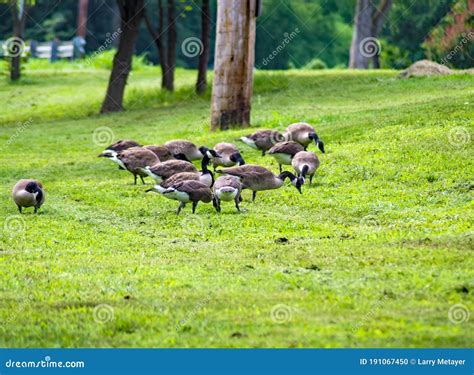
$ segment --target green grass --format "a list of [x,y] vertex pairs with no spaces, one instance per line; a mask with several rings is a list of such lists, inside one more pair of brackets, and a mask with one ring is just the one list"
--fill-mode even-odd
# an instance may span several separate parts
[[[132,74],[127,90],[126,113],[97,116],[109,74],[106,70],[58,69],[28,70],[19,85],[0,81],[0,194],[0,346],[17,347],[469,347],[473,344],[473,319],[456,325],[448,319],[448,310],[457,303],[473,311],[474,272],[472,227],[473,141],[462,136],[472,136],[474,112],[474,77],[465,75],[403,80],[394,79],[396,72],[300,71],[257,73],[252,114],[252,128],[285,128],[290,122],[304,120],[314,124],[327,147],[314,186],[305,186],[303,196],[289,185],[278,190],[259,193],[255,204],[249,203],[249,192],[244,192],[243,213],[237,214],[232,205],[223,203],[223,212],[218,215],[210,204],[200,204],[194,216],[188,206],[178,218],[174,213],[178,203],[144,191],[146,187],[132,185],[132,175],[95,156],[104,148],[93,142],[94,129],[105,126],[113,130],[114,139],[131,138],[147,144],[160,144],[177,136],[210,146],[219,141],[231,141],[248,130],[209,133],[209,95],[198,99],[192,94],[195,72],[179,70],[176,95],[160,92],[159,71],[151,67]],[[47,199],[38,216],[28,212],[19,217],[9,193],[17,178],[36,177],[46,185]],[[279,170],[273,160],[241,145],[245,160]],[[114,318],[99,324],[94,318],[94,307],[103,304],[110,306]],[[275,308],[283,322],[272,319]]]

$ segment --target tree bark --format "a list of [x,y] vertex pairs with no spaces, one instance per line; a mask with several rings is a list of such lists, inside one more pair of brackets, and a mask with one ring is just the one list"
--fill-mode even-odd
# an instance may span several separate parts
[[162,88],[166,89],[168,85],[167,80],[168,76],[165,74],[168,70],[167,58],[166,57],[166,52],[163,41],[164,29],[164,17],[163,13],[162,0],[157,0],[158,12],[158,29],[156,33],[150,18],[145,12],[145,20],[147,28],[154,41],[157,48],[161,70],[162,78]]
[[113,65],[105,98],[101,109],[101,113],[115,112],[123,110],[123,99],[125,88],[129,74],[132,68],[132,61],[134,49],[139,32],[139,28],[144,9],[144,0],[117,0],[118,5],[121,17],[121,30],[118,48],[113,60]]
[[349,68],[356,69],[367,69],[369,66],[369,56],[363,53],[364,44],[367,39],[372,36],[372,18],[373,8],[371,0],[357,0],[355,17],[354,20],[354,27],[353,36],[350,54]]
[[24,32],[26,20],[26,11],[27,13],[26,5],[24,5],[20,13],[16,1],[13,1],[11,7],[13,22],[13,39],[12,43],[13,49],[13,54],[11,58],[10,67],[10,77],[11,81],[16,81],[20,79],[21,75],[21,60],[23,51],[24,43],[21,47],[19,42],[23,43]]
[[86,37],[87,31],[88,9],[88,0],[79,0],[78,7],[78,17],[77,21],[78,25],[76,35],[85,39]]
[[211,126],[213,130],[219,128],[224,130],[229,129],[232,124],[243,127],[248,126],[250,122],[251,101],[253,81],[253,73],[255,53],[256,11],[256,1],[234,0],[220,0],[218,4],[217,27],[214,68],[214,74],[211,110]]
[[[372,37],[378,38],[383,26],[383,24],[392,5],[393,0],[382,0],[379,6],[374,15],[372,22],[373,22],[372,29]],[[380,57],[378,53],[373,56],[373,69],[380,69]]]
[[199,96],[205,93],[207,89],[207,68],[210,52],[210,35],[211,25],[210,4],[209,0],[202,0],[201,19],[201,41],[203,45],[203,50],[199,57],[198,70],[198,76],[196,86],[196,91]]
[[165,81],[164,88],[170,91],[174,91],[174,76],[176,60],[176,19],[174,13],[174,0],[168,0],[167,5],[168,28],[167,35],[167,66],[164,75]]

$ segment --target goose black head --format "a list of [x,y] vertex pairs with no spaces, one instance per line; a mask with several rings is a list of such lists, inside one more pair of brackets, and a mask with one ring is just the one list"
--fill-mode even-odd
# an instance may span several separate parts
[[176,153],[178,154],[174,154],[174,158],[178,160],[182,160],[185,161],[190,162],[190,159],[189,161],[184,153]]
[[25,189],[27,192],[32,193],[37,193],[40,189],[37,183],[35,182],[30,182],[26,185]]
[[206,156],[211,159],[221,157],[217,152],[204,146],[200,146],[202,147],[199,147],[199,150],[203,156]]
[[322,140],[320,140],[320,139],[316,133],[310,133],[309,135],[309,139],[314,140],[314,141],[316,145],[320,150],[323,153],[325,153],[324,144]]
[[231,161],[239,164],[239,166],[245,165],[245,161],[244,160],[240,153],[239,154],[238,152],[231,155],[230,158]]
[[302,192],[301,188],[305,181],[303,177],[296,177],[295,175],[288,171],[283,171],[279,176],[280,179],[284,181],[287,178],[289,178],[291,182],[292,185],[298,190],[301,195],[302,193]]

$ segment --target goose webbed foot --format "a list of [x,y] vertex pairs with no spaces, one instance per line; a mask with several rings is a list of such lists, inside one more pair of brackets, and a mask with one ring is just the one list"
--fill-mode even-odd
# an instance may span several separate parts
[[265,150],[262,150],[262,154],[260,155],[265,156],[265,152],[266,154]]

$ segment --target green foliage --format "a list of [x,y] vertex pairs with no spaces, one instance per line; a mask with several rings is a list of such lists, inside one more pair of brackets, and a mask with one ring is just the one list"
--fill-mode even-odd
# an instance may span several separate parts
[[[472,136],[474,77],[466,75],[395,80],[397,72],[317,71],[294,70],[289,72],[257,71],[251,129],[209,133],[209,97],[199,98],[193,93],[196,71],[178,70],[177,93],[164,95],[160,89],[159,70],[152,68],[133,73],[128,81],[125,113],[97,116],[109,76],[107,70],[58,70],[56,63],[45,70],[28,70],[19,85],[0,81],[0,195],[0,266],[1,282],[0,321],[7,334],[0,335],[1,347],[466,347],[472,344],[473,319],[455,326],[448,318],[449,307],[460,302],[472,311],[474,268],[472,253],[472,141],[457,146],[449,142],[452,132],[461,127]],[[113,139],[131,138],[144,143],[161,144],[172,138],[187,138],[202,146],[230,140],[259,128],[282,128],[296,119],[312,122],[327,145],[313,187],[305,185],[301,196],[288,183],[278,190],[259,193],[254,204],[249,202],[249,192],[244,191],[243,213],[237,214],[231,204],[224,204],[219,216],[210,204],[200,204],[194,216],[188,206],[179,217],[175,216],[176,203],[144,191],[151,186],[132,186],[132,175],[95,156],[105,147],[92,141],[95,129],[105,126],[113,130]],[[9,196],[12,185],[22,177],[38,177],[46,186],[46,203],[37,216],[27,211],[20,219],[20,231],[5,230],[7,222],[19,217]],[[240,144],[245,160],[279,171],[275,161]],[[113,318],[100,324],[94,320],[94,308],[102,303],[113,307]],[[271,312],[276,305],[287,305],[292,318],[281,324],[273,322]]]
[[318,58],[316,58],[312,60],[304,66],[304,69],[315,70],[327,69],[327,64],[322,60]]
[[382,68],[386,68],[403,69],[407,67],[412,63],[409,56],[409,52],[401,49],[396,45],[390,44],[385,40],[380,40],[381,44],[381,49],[380,60]]

